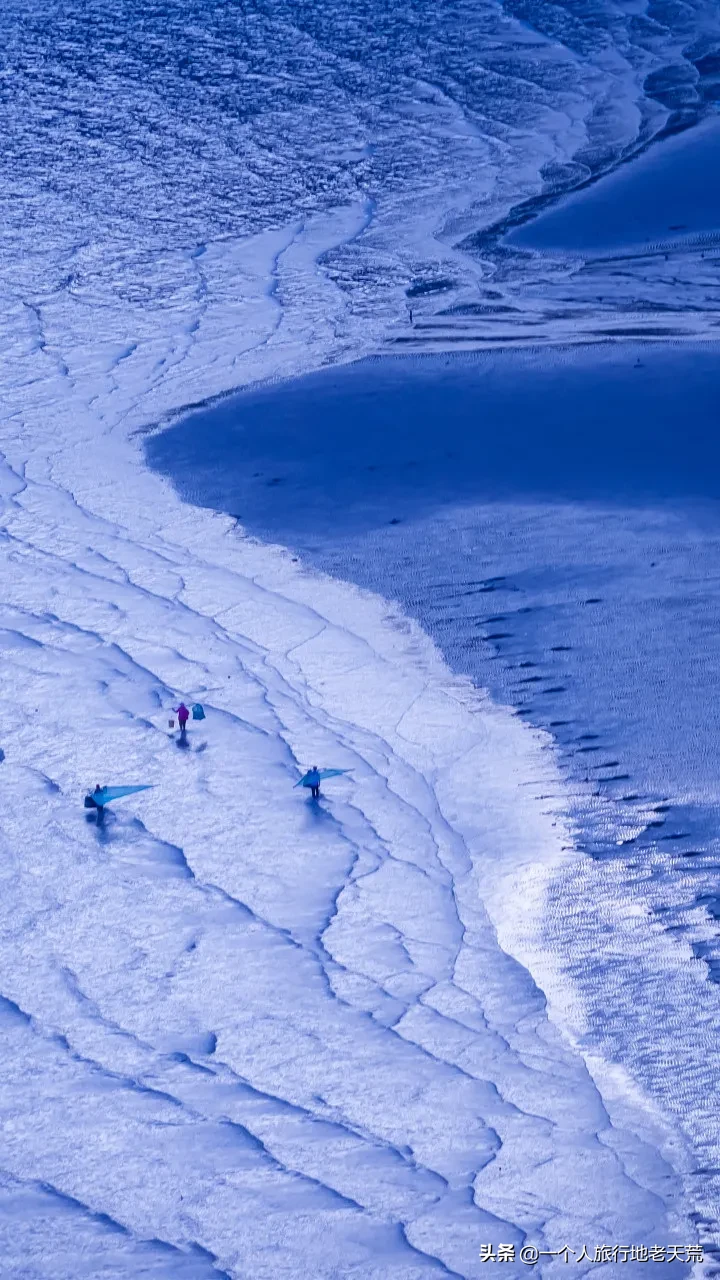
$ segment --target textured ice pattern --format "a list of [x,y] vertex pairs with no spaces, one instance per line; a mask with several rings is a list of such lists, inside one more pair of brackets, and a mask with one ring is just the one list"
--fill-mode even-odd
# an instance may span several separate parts
[[[58,343],[123,341],[124,376],[137,375],[148,336],[159,343],[152,384],[163,384],[157,410],[245,381],[252,374],[280,371],[372,347],[399,325],[396,337],[416,343],[491,340],[518,305],[504,298],[503,268],[483,230],[608,168],[661,131],[693,120],[718,97],[720,23],[715,4],[509,3],[317,3],[197,3],[29,4],[12,0],[4,7],[0,86],[4,144],[0,165],[0,216],[3,225],[2,294],[14,328],[53,350]],[[513,254],[512,276],[531,274],[521,293],[537,335],[563,336],[556,281],[522,254]],[[412,306],[414,324],[443,307],[482,306],[479,323],[461,333],[408,331],[405,304]],[[594,288],[582,298],[595,311],[603,290]],[[544,302],[527,297],[539,282]]]
[[[720,947],[717,894],[719,789],[717,768],[720,638],[717,580],[720,473],[715,429],[719,383],[715,348],[626,346],[401,361],[373,360],[242,394],[151,438],[147,455],[195,503],[242,515],[245,528],[296,549],[306,562],[399,601],[435,640],[452,668],[488,688],[523,721],[552,732],[566,785],[547,788],[534,773],[523,784],[548,804],[570,811],[581,856],[568,858],[549,883],[537,924],[541,948],[531,967],[587,1053],[622,1065],[677,1124],[692,1146],[687,1189],[705,1240],[716,1240],[720,1204],[716,1099],[720,1070],[717,1042]],[[329,450],[313,449],[341,419],[344,428]],[[485,876],[482,897],[506,915]],[[484,773],[476,781],[479,798],[486,792]]]
[[[2,12],[0,483],[4,504],[0,602],[3,704],[1,854],[0,1270],[15,1280],[154,1276],[332,1280],[528,1274],[524,1267],[480,1263],[480,1243],[578,1244],[691,1242],[683,1198],[684,1155],[661,1122],[603,1079],[601,1094],[583,1061],[548,1018],[522,929],[568,836],[563,819],[538,797],[558,782],[549,743],[451,676],[420,630],[378,600],[314,577],[288,555],[245,540],[231,520],[182,508],[168,486],[143,471],[130,431],[253,378],[280,375],[373,348],[443,305],[467,305],[502,267],[477,237],[517,205],[602,170],[712,100],[717,17],[714,6],[403,4],[45,5],[8,2]],[[98,828],[80,806],[85,787],[94,783],[153,782]],[[353,770],[316,810],[291,789],[299,767],[315,759]],[[202,699],[209,716],[182,751],[168,733],[168,709],[181,696]],[[559,1258],[541,1265],[542,1275],[564,1274]]]
[[[5,734],[2,888],[2,1217],[7,1275],[29,1277],[159,1274],[289,1276],[480,1276],[479,1245],[486,1238],[558,1248],[560,1239],[686,1240],[679,1175],[660,1153],[665,1130],[612,1105],[547,1020],[543,996],[523,967],[500,947],[482,898],[506,899],[505,919],[528,908],[544,865],[559,858],[563,821],[520,784],[530,775],[552,789],[558,778],[543,741],[447,672],[417,629],[373,600],[298,572],[290,559],[240,540],[225,520],[180,513],[157,481],[124,467],[117,454],[117,488],[103,491],[104,516],[93,514],[93,481],[78,454],[74,501],[61,471],[23,482],[7,468],[9,550],[4,562],[2,616]],[[100,829],[79,807],[84,784],[94,778],[150,780],[156,789],[125,801]],[[319,809],[297,798],[297,762],[313,757],[351,769]],[[179,689],[203,700],[208,714],[182,750],[168,733],[167,715]],[[576,1190],[592,1184],[591,1204]]]

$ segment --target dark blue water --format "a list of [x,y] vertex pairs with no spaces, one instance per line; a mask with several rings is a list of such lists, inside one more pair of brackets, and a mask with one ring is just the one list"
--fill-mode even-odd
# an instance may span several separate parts
[[427,358],[371,360],[239,394],[211,409],[192,414],[147,444],[150,463],[170,473],[188,499],[236,515],[245,525],[277,539],[316,545],[329,534],[341,536],[379,527],[396,517],[416,520],[451,504],[500,500],[627,503],[720,498],[717,355],[710,346],[687,351],[680,347]]
[[362,363],[239,395],[149,440],[149,463],[170,475],[184,499],[234,515],[253,534],[294,547],[311,563],[400,601],[432,635],[452,665],[516,706],[530,721],[552,728],[569,751],[580,732],[599,735],[574,761],[584,772],[602,758],[622,757],[604,776],[626,775],[607,789],[661,796],[701,786],[709,803],[720,801],[714,760],[720,722],[720,436],[718,418],[720,376],[714,347],[618,349]]
[[669,244],[699,237],[714,238],[720,223],[720,120],[714,115],[692,133],[664,141],[662,147],[654,147],[629,165],[622,166],[593,186],[561,202],[539,216],[510,232],[506,242],[517,247],[595,255],[658,243]]
[[556,802],[570,808],[582,856],[550,891],[543,940],[579,995],[587,1050],[624,1065],[641,1087],[685,1129],[705,1171],[691,1186],[712,1233],[720,1213],[720,1184],[712,1174],[720,1141],[713,1108],[720,1075],[718,1043],[720,956],[717,886],[720,869],[720,447],[720,368],[715,347],[616,347],[470,357],[370,361],[239,395],[148,440],[147,457],[189,501],[230,513],[251,533],[292,547],[311,565],[396,600],[430,633],[451,665],[553,736],[566,783]]

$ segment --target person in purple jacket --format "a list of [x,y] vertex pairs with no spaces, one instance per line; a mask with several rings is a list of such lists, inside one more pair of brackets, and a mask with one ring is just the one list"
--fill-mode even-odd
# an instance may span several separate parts
[[174,708],[174,710],[177,714],[180,728],[181,736],[184,736],[186,732],[186,728],[190,713],[188,709],[182,701],[178,708]]

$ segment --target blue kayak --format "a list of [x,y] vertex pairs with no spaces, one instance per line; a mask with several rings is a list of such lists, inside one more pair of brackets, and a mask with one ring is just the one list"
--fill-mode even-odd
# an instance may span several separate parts
[[91,800],[96,807],[101,807],[112,801],[130,794],[151,788],[152,784],[110,787],[101,788],[90,793],[87,798]]
[[321,781],[327,778],[347,774],[351,770],[343,769],[327,769],[314,772],[310,770],[294,785],[297,786],[311,787],[316,784],[316,780]]

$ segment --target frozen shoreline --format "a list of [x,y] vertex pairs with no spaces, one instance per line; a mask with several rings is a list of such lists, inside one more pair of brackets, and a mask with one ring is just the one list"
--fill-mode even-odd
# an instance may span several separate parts
[[711,248],[720,233],[720,187],[717,182],[717,160],[720,149],[720,119],[714,113],[690,131],[655,144],[629,164],[621,166],[589,188],[556,202],[552,207],[507,233],[505,244],[533,250],[591,257],[652,248],[666,250],[695,241]]
[[[488,1274],[477,1255],[483,1232],[560,1248],[568,1235],[688,1242],[678,1176],[647,1141],[646,1120],[611,1119],[580,1059],[558,1040],[529,974],[498,946],[481,904],[488,866],[505,861],[512,883],[539,859],[559,858],[564,837],[558,816],[516,783],[530,776],[555,784],[551,757],[528,729],[450,675],[424,637],[383,602],[307,573],[288,553],[240,536],[234,521],[180,505],[167,484],[143,469],[120,383],[100,400],[110,430],[99,447],[88,417],[75,420],[86,381],[70,394],[61,369],[36,386],[41,396],[23,435],[7,422],[3,437],[9,536],[3,584],[8,720],[3,778],[8,793],[5,947],[14,1077],[1,1084],[19,1135],[5,1162],[11,1186],[46,1183],[78,1203],[74,1235],[82,1239],[91,1209],[124,1224],[130,1244],[157,1236],[181,1252],[201,1246],[228,1272],[263,1274],[260,1259],[274,1249],[268,1277],[295,1276],[308,1265],[334,1279],[363,1256],[367,1275]],[[254,1210],[260,1232],[239,1242],[215,1172],[227,1116],[262,1143],[275,1162],[274,1218]],[[119,816],[106,847],[84,822],[79,801],[89,779],[116,782],[118,763],[157,787]],[[292,789],[294,761],[330,756],[357,771],[329,802],[330,822],[315,824]],[[288,1168],[353,1201],[349,1222],[330,1231],[322,1198],[308,1208],[311,1234],[289,1236]],[[181,756],[167,738],[164,709],[181,692],[210,703],[206,750]],[[25,1074],[59,1082],[35,1099],[48,1118],[35,1142],[22,1089]],[[108,1120],[99,1079],[113,1080],[118,1105],[110,1117],[122,1178],[104,1161]],[[88,1096],[81,1125],[92,1141],[67,1150],[71,1095]],[[182,1115],[190,1146],[157,1144],[172,1114]],[[342,1132],[360,1132],[361,1148],[338,1164],[332,1149]],[[416,1090],[419,1070],[427,1103],[399,1108],[399,1080]],[[591,1167],[596,1199],[590,1219],[575,1190]],[[434,930],[418,932],[407,912],[417,894]],[[208,1130],[202,1161],[188,1164],[198,1126]],[[273,1098],[261,1127],[250,1099],[258,1093]],[[305,1137],[277,1127],[289,1104]],[[163,1171],[150,1194],[146,1158]],[[142,1114],[160,1106],[158,1137]],[[484,777],[484,804],[477,807],[473,779]],[[364,1233],[361,1244],[349,1242],[357,1214]],[[38,805],[47,818],[39,844],[35,832]],[[17,1249],[30,1247],[13,1221]],[[490,761],[504,763],[488,785]]]
[[[686,1156],[660,1121],[593,1065],[604,1094],[546,1015],[544,996],[522,962],[524,913],[508,915],[507,894],[542,893],[545,869],[565,863],[564,796],[550,812],[540,794],[560,782],[548,741],[451,673],[421,629],[380,598],[310,573],[285,550],[243,537],[235,520],[191,509],[143,466],[136,432],[206,397],[370,352],[395,324],[411,280],[422,308],[484,292],[487,268],[456,248],[459,235],[500,215],[577,152],[614,154],[667,117],[665,106],[640,94],[638,76],[662,60],[653,46],[602,44],[572,21],[574,48],[502,16],[513,63],[491,39],[487,51],[497,122],[472,98],[474,61],[456,99],[414,67],[391,110],[369,72],[353,100],[337,74],[346,50],[327,47],[327,33],[277,28],[274,52],[312,70],[313,102],[289,138],[261,44],[250,42],[264,114],[257,138],[232,105],[225,139],[183,110],[188,82],[171,60],[144,68],[136,46],[99,45],[100,75],[51,61],[78,47],[54,38],[38,61],[43,104],[62,85],[94,145],[87,170],[62,113],[51,114],[59,178],[44,225],[7,211],[14,236],[4,310],[2,484],[7,511],[2,572],[5,724],[1,1021],[11,1047],[0,1082],[6,1129],[0,1184],[0,1225],[9,1266],[38,1280],[79,1280],[80,1275],[228,1276],[275,1280],[492,1275],[478,1255],[483,1241],[539,1244],[693,1243],[683,1201]],[[88,782],[128,780],[155,783],[100,833],[79,808]],[[291,785],[310,756],[353,768],[316,812]],[[209,707],[207,730],[183,753],[167,738],[167,705],[192,693]],[[291,201],[280,182],[270,210],[264,133],[274,125],[282,174],[316,178]],[[21,115],[18,175],[31,202],[47,159]],[[228,164],[254,202],[247,226],[233,224],[225,176]],[[132,199],[113,205],[118,136],[138,147],[120,161]],[[335,138],[314,133],[331,95]],[[684,50],[684,35],[667,30],[662,59]],[[158,136],[165,142],[162,166],[146,160]],[[143,130],[118,127],[135,118],[142,84]],[[116,135],[97,137],[97,121],[108,119]],[[522,114],[519,128],[501,123],[506,110]],[[213,143],[199,159],[195,130]],[[528,1272],[502,1263],[506,1278]]]
[[[396,362],[371,362],[244,393],[147,441],[148,457],[194,502],[231,513],[261,537],[288,545],[311,564],[394,599],[421,623],[455,669],[556,737],[564,782],[532,791],[571,813],[581,843],[594,857],[567,861],[550,883],[546,928],[533,938],[527,915],[508,921],[501,890],[483,882],[494,922],[521,946],[534,974],[587,1054],[623,1064],[630,1077],[692,1137],[691,1184],[713,1240],[717,1194],[710,1175],[698,1187],[694,1168],[714,1164],[713,1075],[720,1070],[705,1048],[717,1015],[713,971],[717,939],[706,907],[719,857],[713,828],[719,803],[712,767],[716,663],[711,640],[695,651],[696,615],[709,637],[716,604],[710,571],[717,549],[717,467],[701,448],[713,420],[717,381],[711,347],[668,353],[637,349]],[[574,438],[573,429],[582,388],[587,396],[584,431]],[[680,405],[685,416],[683,465],[675,446]],[[677,706],[662,695],[673,680],[682,691]],[[692,1007],[698,1037],[684,1020]],[[605,942],[614,938],[614,959],[604,954]]]
[[[310,1258],[316,1275],[341,1276],[362,1258],[368,1275],[488,1274],[478,1255],[481,1234],[560,1247],[555,1234],[683,1239],[680,1185],[659,1156],[610,1120],[581,1061],[556,1037],[530,976],[499,948],[481,904],[489,859],[508,868],[496,892],[526,877],[527,861],[560,856],[561,826],[519,783],[530,773],[554,784],[553,761],[530,731],[451,676],[420,632],[377,599],[308,573],[285,553],[240,537],[230,521],[180,506],[165,483],[137,468],[136,448],[115,438],[105,484],[100,458],[92,477],[57,451],[50,477],[31,454],[23,478],[9,473],[11,554],[4,586],[8,731],[3,777],[10,798],[4,906],[25,927],[4,933],[13,1073],[0,1086],[18,1133],[4,1155],[11,1186],[45,1183],[77,1202],[74,1231],[82,1239],[88,1211],[106,1213],[130,1232],[128,1250],[153,1234],[185,1253],[193,1241],[229,1272],[295,1276]],[[258,1229],[240,1242],[216,1176],[228,1117],[267,1152],[241,1159],[252,1181],[272,1156],[275,1215],[256,1209]],[[118,761],[157,786],[111,826],[106,843],[84,822],[79,802],[88,774],[116,770]],[[332,754],[355,773],[327,802],[327,821],[317,821],[292,791],[293,761]],[[205,751],[181,755],[162,730],[163,704],[188,689],[210,707]],[[320,1190],[302,1211],[310,1231],[287,1236],[295,1211],[286,1179],[302,1172],[351,1202],[329,1223]],[[11,1098],[37,1072],[44,1120],[34,1141],[23,1102]],[[182,1117],[188,1141],[169,1148],[158,1141],[173,1112]],[[591,1158],[595,1203],[589,1220],[575,1192]],[[67,1094],[83,1097],[83,1143],[66,1144],[78,1118]],[[57,715],[36,719],[48,679],[56,690]],[[103,1157],[110,1122],[122,1176]],[[278,1122],[290,1106],[302,1131],[294,1136]],[[37,848],[31,837],[38,805],[47,818]],[[349,1161],[332,1153],[341,1144],[361,1142]],[[482,772],[484,803],[478,808],[471,784]],[[143,1118],[149,1105],[157,1110],[158,1138]],[[146,1158],[163,1172],[150,1190]],[[181,1187],[195,1227],[174,1199]],[[198,1165],[196,1127],[207,1133]],[[30,1247],[14,1222],[16,1249]],[[552,1204],[542,1193],[553,1168]],[[187,1274],[207,1274],[200,1258]]]

